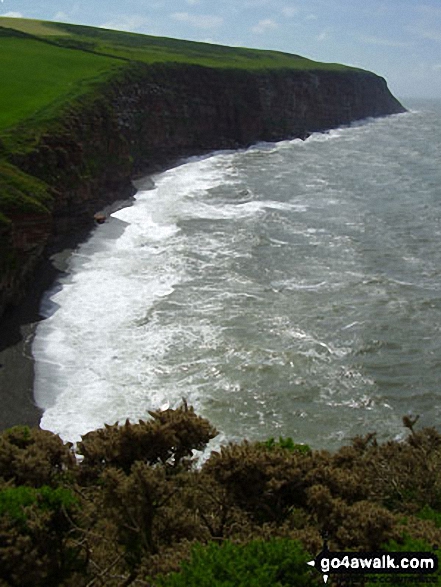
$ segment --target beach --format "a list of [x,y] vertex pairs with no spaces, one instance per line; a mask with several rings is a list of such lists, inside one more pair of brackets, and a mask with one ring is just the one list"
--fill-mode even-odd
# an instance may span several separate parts
[[[0,432],[16,425],[38,426],[43,412],[36,404],[34,398],[34,360],[32,354],[32,345],[38,323],[45,318],[40,312],[40,306],[43,295],[66,270],[73,251],[91,235],[92,226],[78,228],[76,233],[59,236],[51,243],[34,273],[32,282],[24,298],[14,307],[8,308],[0,320]],[[119,199],[96,213],[107,219],[106,226],[102,228],[109,238],[118,238],[123,228],[109,216],[114,212],[132,204],[133,198]],[[149,175],[133,182],[135,186],[150,190],[154,185]]]
[[43,294],[66,268],[67,261],[75,247],[88,236],[89,230],[80,230],[78,234],[68,237],[64,237],[57,242],[52,244],[45,257],[34,273],[33,280],[23,300],[15,307],[9,308],[0,320],[0,432],[16,425],[38,426],[42,412],[35,403],[33,394],[34,374],[34,362],[31,350],[36,328],[42,317],[39,310]]
[[41,416],[41,412],[35,404],[33,398],[33,379],[34,375],[33,362],[30,351],[36,323],[32,317],[20,307],[14,310],[2,321],[1,328],[0,375],[0,395],[1,399],[0,422],[0,430],[2,431],[15,425],[21,425],[38,426]]

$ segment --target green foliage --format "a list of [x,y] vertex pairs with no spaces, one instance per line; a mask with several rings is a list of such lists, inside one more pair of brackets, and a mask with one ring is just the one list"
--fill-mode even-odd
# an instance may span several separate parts
[[0,214],[0,230],[2,229],[9,228],[11,224],[11,223],[10,219],[5,216],[1,211]]
[[77,448],[83,459],[75,459],[72,447],[50,432],[23,427],[12,428],[0,435],[0,586],[82,587],[98,584],[114,587],[137,582],[141,587],[215,586],[224,587],[306,585],[323,584],[320,574],[305,565],[303,549],[313,555],[321,550],[323,533],[328,534],[330,550],[375,551],[431,551],[441,540],[439,504],[441,455],[441,434],[429,427],[416,432],[413,425],[406,441],[378,443],[373,434],[357,438],[334,453],[303,448],[287,438],[260,443],[231,444],[212,454],[196,468],[191,458],[194,451],[203,449],[216,432],[210,423],[184,404],[180,409],[151,413],[151,421],[116,425],[86,434]]
[[420,511],[417,515],[420,518],[424,520],[430,520],[434,522],[437,528],[441,528],[441,512],[437,511],[436,511],[426,504]]
[[24,486],[3,488],[0,492],[0,579],[7,585],[26,587],[49,587],[59,585],[62,580],[85,568],[86,560],[82,546],[73,536],[77,533],[72,526],[72,520],[77,514],[77,501],[70,489],[59,488],[55,489],[45,486],[38,489]]
[[0,516],[8,515],[15,520],[25,521],[26,516],[24,508],[36,502],[36,492],[32,488],[24,486],[19,486],[17,487],[12,487],[6,488],[0,491]]
[[33,38],[11,36],[7,37],[3,36],[0,64],[0,77],[2,81],[2,89],[0,101],[0,131],[7,129],[28,118],[46,118],[54,116],[59,110],[61,104],[65,104],[91,88],[96,81],[112,74],[114,69],[121,66],[120,62],[112,58],[81,51],[75,51]]
[[0,160],[0,213],[3,213],[5,218],[10,214],[15,212],[41,214],[48,215],[52,199],[47,185],[43,182],[34,177],[30,176],[8,162]]
[[78,503],[71,490],[60,487],[54,489],[48,486],[44,486],[39,489],[35,490],[37,495],[37,500],[40,508],[50,510],[63,509],[69,510]]
[[[441,552],[438,547],[431,544],[426,540],[421,538],[415,538],[406,534],[399,540],[390,540],[382,546],[385,552],[392,553],[396,552],[415,553],[431,553],[436,555],[441,562]],[[425,583],[419,581],[415,575],[391,575],[387,584],[393,587],[398,587],[404,584],[409,585],[413,584],[417,585]],[[384,583],[384,575],[369,575],[364,587],[373,587],[381,582]],[[439,570],[432,574],[425,575],[429,580],[429,585],[434,585],[441,586],[441,576]]]
[[279,448],[291,451],[297,451],[304,454],[312,452],[308,445],[304,444],[295,443],[291,437],[285,437],[280,436],[278,442],[272,437],[265,441],[259,444],[263,447],[271,450],[275,448]]
[[24,34],[46,37],[68,35],[68,33],[64,33],[57,27],[55,23],[23,18],[0,17],[0,35],[5,35],[9,36],[12,34],[16,33],[21,36]]
[[183,563],[181,572],[171,574],[167,577],[154,581],[157,587],[289,587],[293,586],[302,587],[319,585],[318,576],[314,576],[306,562],[312,559],[310,555],[306,554],[299,542],[286,539],[275,539],[268,541],[255,540],[244,544],[236,544],[229,541],[224,542],[220,545],[213,543],[207,546],[198,545],[193,549],[190,561]]
[[25,486],[20,486],[16,487],[6,487],[0,491],[0,516],[7,515],[16,520],[24,521],[26,517],[25,507],[35,504],[43,510],[50,510],[55,511],[62,508],[69,509],[75,505],[77,501],[70,490],[59,487],[55,489],[47,486],[43,486],[38,489]]
[[0,30],[2,41],[2,53],[0,61],[0,78],[3,82],[0,100],[0,132],[28,119],[35,126],[60,114],[65,105],[82,95],[93,92],[98,84],[118,74],[120,70],[135,62],[147,64],[160,63],[176,63],[198,65],[213,68],[243,69],[252,71],[286,69],[309,71],[319,69],[343,71],[352,69],[341,65],[320,63],[298,56],[280,52],[228,47],[212,44],[157,37],[84,26],[20,19],[0,18]]
[[433,545],[428,543],[426,540],[419,538],[415,538],[406,534],[401,540],[391,540],[383,545],[383,549],[389,552],[433,552]]
[[98,54],[111,55],[120,59],[149,63],[168,62],[193,64],[214,67],[252,69],[275,69],[279,68],[304,70],[321,69],[339,70],[352,69],[341,65],[316,62],[297,55],[293,55],[276,51],[260,50],[173,39],[86,26],[21,19],[8,19],[0,18],[0,26],[8,26],[49,41],[58,45],[92,51]]

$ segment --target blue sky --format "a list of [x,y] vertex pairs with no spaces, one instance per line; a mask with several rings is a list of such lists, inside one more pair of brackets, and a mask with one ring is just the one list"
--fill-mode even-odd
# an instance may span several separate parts
[[393,93],[399,98],[414,97],[426,97],[441,98],[441,0],[210,0],[72,0],[0,0],[0,14],[4,15],[85,24],[148,34],[211,42],[228,45],[280,50],[322,61],[339,62],[368,69],[385,77]]

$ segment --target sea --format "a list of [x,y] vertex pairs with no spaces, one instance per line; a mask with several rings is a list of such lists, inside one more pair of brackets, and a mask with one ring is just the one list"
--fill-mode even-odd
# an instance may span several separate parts
[[149,418],[149,410],[177,408],[184,400],[219,430],[212,448],[233,441],[288,437],[316,448],[334,450],[356,436],[376,431],[379,441],[404,438],[403,415],[420,416],[419,426],[441,426],[441,101],[404,101],[409,112],[365,121],[301,139],[258,144],[243,150],[215,152],[207,156],[187,159],[174,167],[139,182],[134,203],[113,213],[71,256],[68,268],[44,297],[33,347],[35,363],[35,401],[44,411],[40,426],[58,433],[65,440],[75,442],[85,433],[103,425]]

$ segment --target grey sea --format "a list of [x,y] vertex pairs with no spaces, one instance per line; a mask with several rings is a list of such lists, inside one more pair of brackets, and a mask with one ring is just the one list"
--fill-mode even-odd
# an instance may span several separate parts
[[153,183],[141,183],[134,204],[115,213],[72,255],[68,271],[45,296],[41,309],[46,318],[39,325],[33,347],[36,364],[35,399],[44,412],[41,425],[72,441],[105,423],[146,418],[150,409],[178,406],[184,398],[221,431],[213,446],[231,440],[288,436],[317,448],[336,448],[356,435],[376,431],[381,440],[403,436],[402,416],[419,414],[422,426],[439,426],[441,412],[441,102],[407,102],[408,113],[363,122],[300,140],[260,144],[246,150],[222,152],[194,159],[153,177]]

